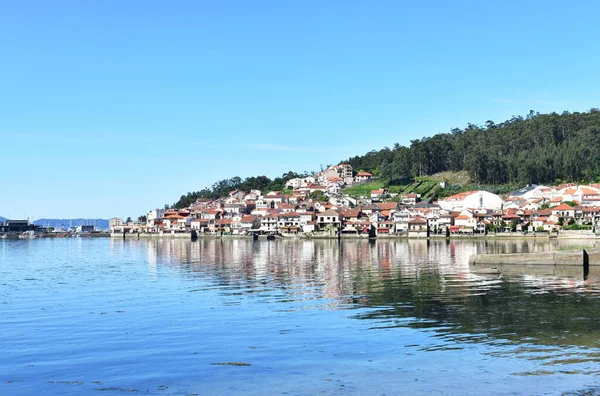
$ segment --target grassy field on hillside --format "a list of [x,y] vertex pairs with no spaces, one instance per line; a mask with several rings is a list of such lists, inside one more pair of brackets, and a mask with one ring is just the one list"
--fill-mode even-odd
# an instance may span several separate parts
[[[443,198],[462,192],[476,190],[484,190],[498,195],[508,193],[523,187],[515,185],[479,185],[472,183],[469,176],[466,171],[456,172],[450,172],[448,171],[428,176],[418,177],[413,180],[408,185],[402,185],[388,186],[386,181],[378,180],[350,187],[344,189],[343,193],[356,197],[370,197],[371,190],[380,189],[384,188],[390,193],[395,193],[400,194],[393,200],[400,200],[402,195],[410,193],[421,194],[421,201],[429,199],[432,201]],[[445,182],[445,188],[441,187],[440,182]]]
[[358,197],[362,196],[366,197],[370,197],[371,191],[373,190],[385,188],[385,182],[380,180],[368,182],[358,185],[354,185],[343,189],[343,193],[351,196]]

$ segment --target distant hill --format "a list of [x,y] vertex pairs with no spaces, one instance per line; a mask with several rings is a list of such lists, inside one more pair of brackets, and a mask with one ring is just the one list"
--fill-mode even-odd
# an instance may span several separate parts
[[0,217],[0,222],[5,222],[7,219],[1,216]]
[[109,229],[109,220],[101,219],[85,219],[81,218],[75,219],[47,219],[43,218],[34,221],[33,223],[40,226],[46,227],[63,228],[76,227],[82,225],[93,225],[96,230],[105,230]]

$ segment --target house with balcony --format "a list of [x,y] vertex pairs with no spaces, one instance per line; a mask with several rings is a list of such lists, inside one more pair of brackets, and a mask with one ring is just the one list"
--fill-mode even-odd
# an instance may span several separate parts
[[293,234],[299,233],[300,229],[300,219],[301,215],[297,213],[293,212],[286,213],[278,213],[278,227],[281,232],[285,232]]
[[264,232],[274,232],[278,231],[278,217],[277,213],[273,212],[272,212],[265,215],[260,218],[261,223],[260,230]]
[[427,219],[420,217],[412,217],[408,222],[408,238],[414,238],[427,237],[429,236]]
[[341,221],[339,213],[335,210],[329,209],[322,212],[317,215],[317,225],[319,229],[325,229],[330,227],[339,228],[341,225]]

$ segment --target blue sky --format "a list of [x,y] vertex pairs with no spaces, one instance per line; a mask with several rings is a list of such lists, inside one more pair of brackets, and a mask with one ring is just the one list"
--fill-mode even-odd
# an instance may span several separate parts
[[0,215],[13,218],[137,216],[223,178],[259,175],[278,176],[289,170],[313,170],[365,152],[475,123],[499,122],[532,109],[540,112],[585,111],[600,106],[600,43],[597,25],[599,2],[517,1],[490,2],[470,1],[271,1],[108,1],[4,2],[0,16],[0,154],[3,164]]

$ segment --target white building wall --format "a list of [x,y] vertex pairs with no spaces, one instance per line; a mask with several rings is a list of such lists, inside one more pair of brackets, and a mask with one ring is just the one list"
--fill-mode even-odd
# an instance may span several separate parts
[[472,209],[479,208],[497,210],[502,208],[502,200],[500,196],[484,191],[477,191],[459,200],[441,200],[437,202],[442,209],[453,211],[461,211],[465,209]]

